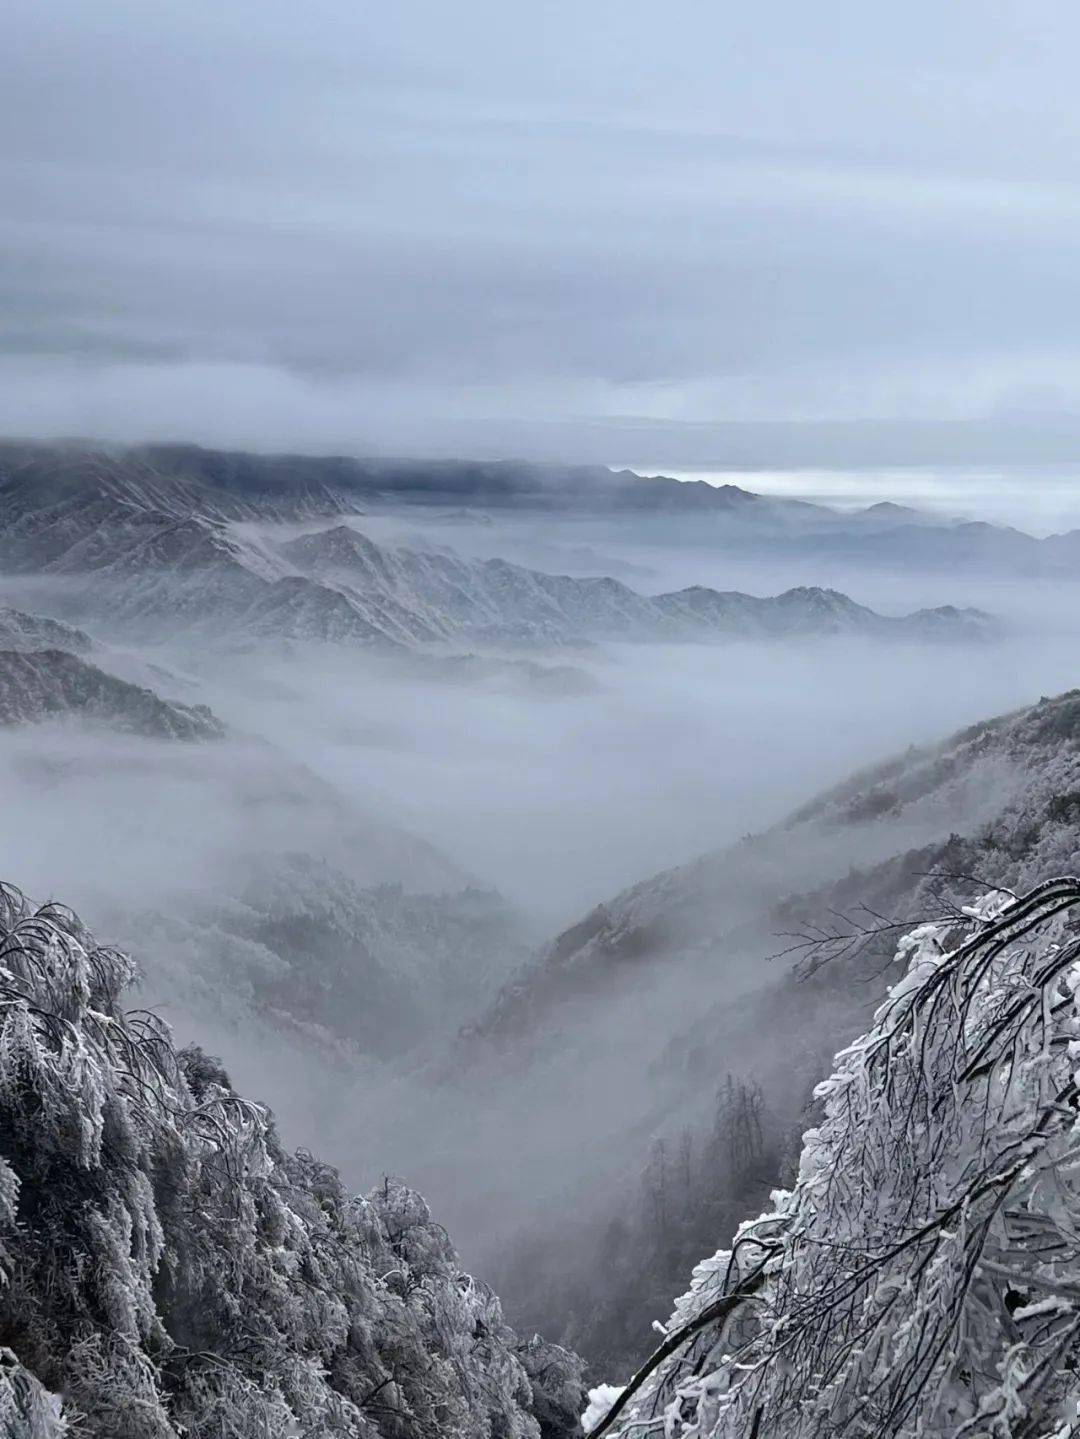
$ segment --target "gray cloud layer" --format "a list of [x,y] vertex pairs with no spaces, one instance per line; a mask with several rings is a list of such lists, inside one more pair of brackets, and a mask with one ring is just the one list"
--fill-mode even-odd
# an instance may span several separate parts
[[777,0],[743,8],[702,0],[549,0],[529,7],[486,1],[399,0],[389,7],[333,0],[166,4],[161,0],[12,0],[0,68],[4,203],[0,227],[0,421],[6,429],[175,434],[236,442],[509,448],[596,451],[596,428],[629,461],[635,421],[677,438],[678,460],[715,458],[716,437],[695,440],[695,427],[730,420],[993,416],[1012,409],[1080,408],[1079,103],[1074,78],[1080,11],[1048,0],[979,0],[889,7]]

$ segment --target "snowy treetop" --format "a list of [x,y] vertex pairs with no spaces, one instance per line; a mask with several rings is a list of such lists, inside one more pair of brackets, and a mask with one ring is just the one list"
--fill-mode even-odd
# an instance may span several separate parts
[[285,1153],[267,1111],[236,1094],[220,1064],[198,1049],[175,1050],[167,1027],[150,1012],[119,1008],[137,968],[125,955],[98,946],[73,914],[55,904],[35,909],[16,891],[0,886],[0,1433],[24,1439],[181,1439],[264,1439],[291,1436],[351,1439],[557,1439],[571,1432],[582,1404],[581,1363],[575,1356],[538,1338],[523,1343],[506,1324],[492,1290],[461,1271],[450,1241],[417,1193],[389,1178],[366,1198],[349,1193],[334,1170],[305,1151]]

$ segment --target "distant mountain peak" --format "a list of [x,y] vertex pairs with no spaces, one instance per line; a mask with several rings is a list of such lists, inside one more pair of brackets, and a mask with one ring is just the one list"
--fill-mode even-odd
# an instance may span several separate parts
[[817,586],[796,586],[782,592],[777,598],[784,601],[837,604],[844,606],[848,606],[857,604],[850,597],[843,593],[834,589]]
[[888,500],[883,500],[872,504],[855,512],[857,515],[864,516],[892,517],[905,518],[916,517],[920,515],[920,511],[912,507]]

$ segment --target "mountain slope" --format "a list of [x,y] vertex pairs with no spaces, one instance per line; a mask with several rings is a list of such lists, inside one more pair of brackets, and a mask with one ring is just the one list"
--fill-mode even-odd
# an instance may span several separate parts
[[580,1361],[537,1338],[525,1343],[506,1327],[493,1292],[460,1270],[453,1249],[419,1196],[389,1179],[366,1199],[348,1195],[336,1173],[306,1152],[285,1153],[267,1112],[236,1094],[219,1064],[195,1048],[178,1052],[155,1015],[118,1007],[135,968],[122,954],[99,948],[71,913],[56,906],[35,910],[14,890],[0,890],[0,983],[8,997],[0,1017],[0,1413],[5,1432],[54,1439],[76,1430],[92,1439],[179,1439],[179,1435],[315,1435],[356,1439],[570,1439],[581,1400]]
[[[951,917],[990,886],[1022,892],[1048,874],[1080,872],[1080,692],[1072,692],[985,723],[861,773],[800,809],[786,823],[625,890],[543,948],[460,1040],[449,1075],[469,1095],[475,1085],[517,1085],[520,1098],[506,1127],[531,1135],[528,1093],[537,1082],[555,1087],[564,1068],[577,1076],[578,1109],[565,1146],[547,1162],[568,1172],[574,1145],[588,1139],[588,1170],[575,1197],[581,1227],[531,1233],[529,1243],[503,1247],[496,1266],[499,1287],[516,1319],[545,1325],[616,1376],[641,1359],[649,1340],[647,1322],[659,1316],[689,1263],[743,1214],[763,1207],[780,1176],[834,1050],[867,1026],[886,991],[897,937],[917,924]],[[605,1197],[587,1212],[596,1175]],[[656,1219],[658,1194],[665,1194],[662,1225]]]
[[94,646],[90,637],[81,630],[47,617],[29,613],[7,606],[0,606],[0,648],[9,651],[30,651],[46,649],[63,650],[80,655],[88,654]]
[[27,725],[49,720],[74,718],[145,736],[185,740],[220,739],[225,729],[205,705],[190,706],[162,699],[152,691],[127,682],[62,649],[16,650],[0,649],[0,725]]
[[216,1005],[218,1019],[234,1021],[242,1034],[254,1019],[318,1052],[376,1056],[394,1064],[473,1013],[527,952],[522,919],[498,894],[473,888],[442,889],[437,893],[407,890],[400,884],[361,883],[337,866],[306,853],[265,853],[233,866],[219,886],[162,898],[152,907],[109,910],[107,924],[129,946],[155,952],[155,993],[172,1007],[192,1012],[203,1029],[211,1017],[199,1011]]
[[548,996],[590,988],[595,978],[622,963],[655,963],[704,942],[722,951],[726,934],[739,932],[750,911],[770,952],[801,910],[826,909],[834,899],[845,912],[861,887],[869,904],[891,911],[931,903],[933,869],[976,876],[988,883],[1022,887],[1049,870],[1069,870],[1080,858],[1080,691],[1072,691],[1011,714],[971,726],[948,739],[862,771],[808,803],[780,825],[692,863],[642,881],[596,909],[540,953],[514,989],[503,993],[482,1028],[494,1033],[536,1023]]
[[[11,573],[62,578],[83,606],[100,613],[104,621],[145,629],[167,622],[171,633],[233,633],[393,646],[343,596],[304,579],[254,545],[241,542],[229,530],[235,519],[297,518],[315,498],[287,494],[257,505],[154,471],[130,455],[67,450],[34,450],[30,458],[0,467],[0,567]],[[345,501],[321,495],[319,513],[337,513]]]

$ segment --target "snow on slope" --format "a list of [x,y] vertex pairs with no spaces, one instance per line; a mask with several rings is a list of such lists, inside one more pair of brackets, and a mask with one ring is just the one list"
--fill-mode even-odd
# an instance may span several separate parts
[[[1080,873],[1080,692],[1072,692],[985,723],[861,773],[802,808],[784,824],[629,888],[540,950],[459,1043],[451,1073],[465,1084],[520,1081],[522,1125],[528,1122],[529,1077],[551,1084],[561,1065],[582,1076],[584,1123],[610,1140],[608,1202],[573,1248],[565,1227],[537,1241],[532,1257],[505,1259],[499,1286],[520,1311],[558,1337],[555,1320],[594,1274],[607,1225],[626,1226],[637,1236],[612,1298],[596,1273],[597,1298],[586,1312],[576,1307],[575,1345],[589,1355],[610,1355],[612,1378],[639,1356],[660,1296],[677,1293],[680,1272],[671,1261],[687,1238],[704,1247],[717,1214],[767,1199],[794,1129],[805,1127],[807,1099],[833,1051],[870,1022],[890,980],[890,959],[898,936],[921,921],[934,922],[989,886],[1023,891],[1050,873]],[[666,1238],[637,1230],[636,1200],[651,1143],[663,1141],[672,1156],[688,1131],[699,1156],[708,1154],[715,1096],[732,1075],[760,1095],[762,1153],[773,1154],[773,1167],[746,1186],[736,1172],[701,1195]],[[588,1107],[616,1083],[622,1099],[616,1113]],[[589,1171],[601,1173],[606,1158],[597,1143],[590,1146]]]
[[9,726],[33,724],[56,719],[78,719],[141,735],[184,740],[220,739],[225,729],[205,705],[189,706],[163,699],[150,690],[126,682],[63,649],[41,649],[32,651],[0,649],[0,724]]
[[234,867],[219,886],[162,897],[151,907],[110,908],[103,923],[127,945],[155,953],[154,992],[206,1024],[205,1015],[225,1010],[245,1035],[257,1014],[261,1023],[326,1057],[335,1051],[344,1059],[364,1054],[396,1062],[462,1021],[500,984],[526,951],[522,918],[496,893],[467,886],[427,893],[396,884],[366,884],[323,859],[296,852],[265,853]]
[[990,618],[979,611],[946,607],[897,618],[882,616],[835,591],[802,587],[768,599],[699,587],[653,596],[643,595],[611,577],[585,578],[547,574],[501,560],[471,561],[443,550],[426,551],[378,545],[349,525],[305,535],[282,546],[282,554],[304,571],[341,586],[359,603],[371,604],[416,639],[463,637],[478,641],[548,644],[590,640],[706,640],[729,636],[774,637],[793,635],[861,634],[882,637],[984,639],[994,632]]
[[1080,867],[1080,691],[1072,691],[1008,715],[971,726],[937,745],[917,749],[859,773],[798,809],[786,822],[691,863],[646,879],[608,901],[552,942],[498,1000],[481,1028],[493,1034],[535,1028],[546,1005],[608,983],[621,964],[654,963],[705,944],[720,956],[732,932],[742,936],[732,949],[745,948],[748,924],[756,933],[759,957],[777,947],[776,933],[834,909],[848,910],[861,898],[881,911],[915,914],[932,902],[933,869],[977,876],[989,883],[1023,887],[1048,871]]
[[86,655],[93,649],[93,640],[81,630],[47,617],[29,613],[7,606],[0,606],[0,648],[10,651],[31,651],[44,649],[65,650],[75,654]]

